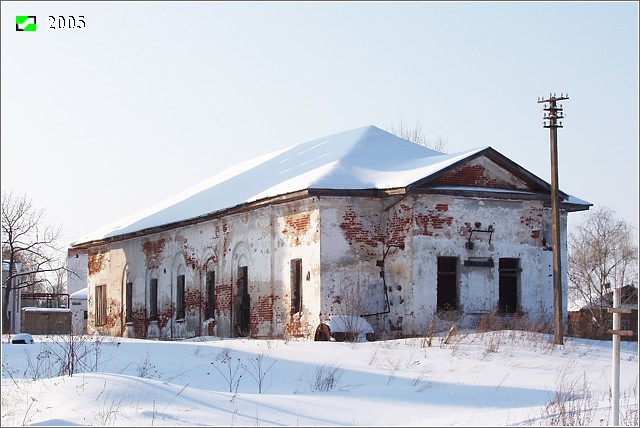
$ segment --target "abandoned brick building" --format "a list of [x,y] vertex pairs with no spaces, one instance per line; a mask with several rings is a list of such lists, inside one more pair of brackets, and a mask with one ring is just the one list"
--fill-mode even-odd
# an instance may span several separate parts
[[[223,337],[311,337],[319,323],[332,315],[362,315],[379,335],[421,335],[434,315],[495,313],[553,319],[553,284],[550,185],[488,146],[454,154],[441,153],[402,139],[371,125],[313,140],[231,168],[157,206],[78,239],[68,250],[69,266],[81,274],[70,278],[73,290],[88,286],[88,332],[116,336],[171,339],[208,335]],[[567,213],[588,209],[592,204],[561,192],[563,319],[567,317],[566,235]]]

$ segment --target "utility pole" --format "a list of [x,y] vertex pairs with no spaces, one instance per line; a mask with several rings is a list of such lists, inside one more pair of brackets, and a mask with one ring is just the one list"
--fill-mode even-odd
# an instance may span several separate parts
[[538,99],[537,103],[545,103],[544,108],[545,113],[544,117],[543,128],[550,128],[551,170],[551,194],[552,216],[553,250],[553,279],[554,301],[554,344],[563,345],[563,327],[562,294],[561,265],[560,222],[558,179],[557,138],[557,128],[562,128],[563,110],[561,104],[557,104],[557,101],[569,99],[567,95],[561,93],[559,97],[550,93],[549,98],[545,99],[542,97]]
[[620,336],[633,336],[633,330],[620,330],[621,318],[621,314],[630,314],[632,309],[621,307],[621,289],[615,287],[612,288],[613,296],[613,308],[608,308],[608,313],[612,313],[612,328],[607,332],[612,334],[612,366],[611,409],[611,426],[619,426],[619,397],[620,375]]

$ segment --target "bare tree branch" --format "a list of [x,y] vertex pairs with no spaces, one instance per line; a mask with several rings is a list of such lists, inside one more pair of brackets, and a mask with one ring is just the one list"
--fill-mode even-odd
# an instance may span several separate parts
[[638,282],[638,247],[634,240],[633,227],[624,221],[618,218],[613,210],[608,208],[599,208],[590,212],[583,223],[576,228],[569,236],[568,275],[570,283],[570,296],[582,306],[591,311],[592,319],[602,328],[604,321],[604,312],[600,309],[612,306],[612,296],[611,289],[630,285],[637,288]]
[[422,129],[422,124],[418,121],[413,128],[408,127],[401,117],[399,125],[391,125],[388,131],[393,134],[399,137],[439,152],[446,153],[446,147],[447,141],[441,137],[437,137],[436,139],[428,139]]
[[3,192],[1,211],[3,274],[2,289],[3,287],[2,306],[3,333],[8,333],[10,329],[10,322],[8,314],[10,296],[12,292],[27,288],[33,291],[55,290],[49,275],[54,274],[57,284],[67,271],[61,256],[61,249],[56,245],[60,235],[61,228],[41,224],[44,220],[44,210],[35,208],[26,195],[16,196],[11,193]]

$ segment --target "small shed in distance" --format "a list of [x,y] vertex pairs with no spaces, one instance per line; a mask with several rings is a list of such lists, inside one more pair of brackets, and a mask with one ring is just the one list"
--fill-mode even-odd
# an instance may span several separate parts
[[22,318],[21,322],[22,328],[22,333],[39,334],[69,334],[71,331],[71,310],[67,308],[51,308],[27,307],[22,309]]

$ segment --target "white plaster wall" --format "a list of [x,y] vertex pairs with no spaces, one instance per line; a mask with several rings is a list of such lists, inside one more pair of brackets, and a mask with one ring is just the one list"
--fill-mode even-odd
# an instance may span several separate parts
[[[551,313],[553,306],[551,255],[542,245],[542,240],[546,233],[542,215],[547,215],[540,201],[520,201],[468,199],[443,196],[425,196],[415,202],[414,216],[432,214],[437,203],[448,208],[441,213],[452,221],[441,228],[428,228],[429,236],[417,227],[413,233],[414,265],[413,271],[418,299],[409,303],[411,307],[425,316],[416,322],[426,325],[436,306],[437,256],[450,256],[459,258],[459,309],[466,313],[495,311],[498,299],[498,267],[500,258],[520,258],[519,305],[531,318],[546,317]],[[479,229],[486,230],[490,224],[495,229],[489,244],[489,233],[473,233],[471,241],[474,245],[473,249],[464,248],[469,236],[466,223],[475,227],[476,222],[480,223]],[[464,260],[475,258],[493,258],[494,267],[464,266]],[[419,290],[425,286],[428,290]]]
[[86,251],[72,251],[68,252],[67,263],[67,267],[70,271],[67,275],[67,293],[71,294],[84,288],[87,286],[87,265],[88,257]]
[[[417,195],[398,199],[317,197],[265,207],[189,226],[130,239],[91,249],[88,257],[89,332],[140,337],[178,338],[206,334],[208,324],[214,323],[216,334],[222,337],[235,337],[238,314],[238,266],[248,265],[249,289],[255,336],[280,337],[284,335],[311,335],[320,321],[349,310],[343,302],[350,300],[358,306],[358,314],[378,314],[366,317],[378,333],[412,335],[423,334],[435,312],[437,297],[437,256],[459,257],[458,296],[461,310],[468,312],[492,312],[498,301],[498,262],[501,257],[520,258],[521,269],[519,291],[519,305],[531,317],[551,316],[553,311],[552,272],[549,211],[538,201],[523,201],[476,199],[436,195]],[[298,314],[291,314],[291,259],[303,259],[303,310]],[[229,294],[217,297],[218,310],[214,320],[204,318],[205,276],[207,269],[216,271],[216,288]],[[107,327],[95,327],[94,298],[95,285],[108,284],[109,322]],[[175,320],[176,277],[184,272],[187,292],[186,318],[182,321]],[[148,323],[149,285],[151,277],[158,278],[158,323]],[[134,323],[124,324],[125,282],[133,282]],[[494,231],[489,244],[489,234],[473,232],[473,249],[464,248],[469,236],[467,226],[477,222],[485,229],[492,224]],[[463,261],[472,257],[492,257],[494,267],[465,267]],[[566,297],[566,217],[562,215],[563,287]],[[386,312],[383,280],[378,264],[390,244],[383,271],[390,305]],[[83,265],[81,253],[76,263]],[[567,304],[562,302],[565,316]]]
[[70,299],[70,307],[72,314],[72,330],[74,334],[86,334],[86,323],[84,317],[84,312],[88,310],[87,299]]
[[[252,318],[256,314],[254,334],[260,337],[287,334],[286,326],[290,325],[289,332],[298,334],[302,326],[308,335],[313,320],[317,320],[319,311],[319,230],[318,211],[313,208],[313,199],[284,204],[268,206],[252,211],[158,233],[116,242],[104,247],[99,270],[88,277],[90,306],[96,285],[106,284],[109,296],[109,323],[106,327],[94,326],[95,314],[90,312],[90,330],[106,334],[141,337],[180,338],[204,334],[203,329],[212,321],[205,319],[204,302],[206,298],[205,280],[207,269],[215,270],[216,287],[228,288],[231,310],[221,300],[216,321],[216,333],[224,337],[235,336],[234,325],[237,321],[240,300],[237,292],[238,266],[247,266]],[[303,259],[303,310],[292,325],[290,310],[290,260],[296,258]],[[180,273],[185,275],[187,302],[184,320],[175,319],[177,277]],[[151,277],[158,278],[158,321],[148,323],[149,287]],[[125,285],[128,281],[133,283],[134,323],[124,323],[125,307]],[[287,217],[292,225],[299,217],[306,226],[299,230],[293,230],[287,223]]]
[[[321,319],[327,319],[332,315],[362,315],[382,312],[385,308],[383,282],[376,261],[383,259],[383,247],[379,240],[384,226],[381,201],[376,198],[347,198],[323,197],[320,202],[321,214],[321,279],[322,283],[321,310]],[[378,316],[366,316],[367,321],[373,325],[383,326],[386,319],[386,313]]]
[[[273,322],[261,324],[260,336],[307,336],[313,333],[319,314],[320,274],[319,212],[315,205],[314,198],[291,203],[278,205],[268,208],[270,219],[269,234],[270,232],[269,248],[265,250],[265,259],[269,264],[264,268],[272,277],[269,287],[264,286],[263,298],[269,297],[273,299]],[[294,259],[302,259],[302,311],[295,314],[291,314],[291,294],[292,290],[291,263]]]

